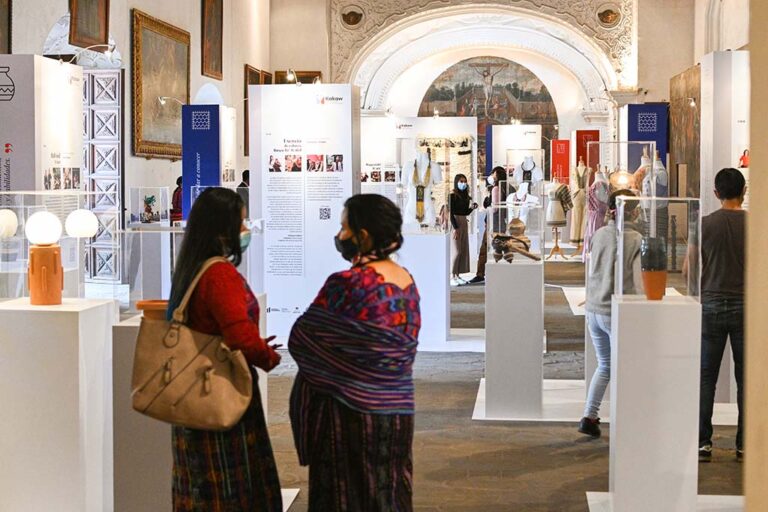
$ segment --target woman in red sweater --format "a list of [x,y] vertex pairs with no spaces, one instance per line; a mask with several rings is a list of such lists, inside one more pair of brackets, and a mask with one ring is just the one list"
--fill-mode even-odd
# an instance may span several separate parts
[[[173,311],[204,262],[214,256],[226,256],[232,263],[216,263],[205,272],[192,296],[188,309],[188,324],[193,330],[212,335],[221,335],[231,349],[241,351],[251,365],[269,371],[279,364],[280,358],[276,351],[277,345],[268,344],[274,338],[262,339],[258,326],[259,306],[247,283],[237,270],[250,238],[250,231],[244,226],[245,208],[241,197],[233,191],[221,188],[206,189],[197,199],[190,213],[183,243],[176,265],[168,311]],[[281,489],[258,388],[258,375],[252,367],[253,383],[253,398],[241,421],[231,429],[223,432],[204,431],[178,427],[172,429],[174,465],[172,486],[174,512],[220,512],[251,511],[282,512]]]

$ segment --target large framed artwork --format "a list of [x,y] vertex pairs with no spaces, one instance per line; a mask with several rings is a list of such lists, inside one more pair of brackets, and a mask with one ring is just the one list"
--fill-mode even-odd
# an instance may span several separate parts
[[0,54],[11,54],[11,22],[12,0],[0,0]]
[[109,45],[109,22],[110,0],[69,0],[70,21],[69,44],[84,48],[99,45]]
[[249,112],[250,108],[248,100],[249,96],[249,85],[259,85],[262,83],[261,78],[263,72],[247,64],[244,67],[244,96],[245,100],[244,117],[244,156],[249,156]]
[[182,129],[181,106],[189,103],[190,91],[190,33],[134,9],[132,19],[133,154],[137,156],[180,159],[182,154]]
[[223,0],[202,0],[202,75],[220,80],[223,80]]
[[[312,84],[316,77],[322,79],[322,72],[318,71],[296,71],[296,81],[303,84]],[[274,76],[274,84],[284,84],[293,83],[293,81],[288,81],[287,76],[288,71],[275,71]]]

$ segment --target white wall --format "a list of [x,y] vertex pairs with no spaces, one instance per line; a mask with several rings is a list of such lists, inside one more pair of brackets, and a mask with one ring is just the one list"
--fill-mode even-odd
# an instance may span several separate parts
[[[131,9],[135,8],[191,33],[190,99],[194,98],[199,88],[210,82],[219,88],[227,104],[237,108],[238,124],[237,133],[238,155],[238,170],[247,169],[248,160],[243,155],[243,125],[244,105],[243,101],[244,63],[262,69],[270,69],[269,52],[269,0],[224,0],[224,19],[223,82],[201,76],[201,2],[194,0],[110,0],[110,32],[122,56],[125,73],[125,120],[123,141],[126,158],[124,172],[126,189],[133,186],[174,186],[176,177],[181,174],[181,163],[162,159],[148,159],[132,156],[131,51]],[[68,0],[25,0],[14,2],[13,17],[13,53],[41,53],[48,33],[58,19],[68,12]]]
[[329,65],[329,35],[328,8],[325,0],[272,0],[270,10],[271,30],[270,45],[273,70],[288,70],[321,71],[326,82],[330,82]]
[[[745,47],[749,42],[750,18],[749,14],[750,0],[695,0],[695,61],[699,63],[703,56],[714,51],[731,49],[736,50]],[[711,30],[713,35],[709,36]]]
[[670,79],[694,64],[695,14],[695,0],[643,0],[638,2],[638,19],[639,87],[648,90],[645,102],[669,100],[669,87]]

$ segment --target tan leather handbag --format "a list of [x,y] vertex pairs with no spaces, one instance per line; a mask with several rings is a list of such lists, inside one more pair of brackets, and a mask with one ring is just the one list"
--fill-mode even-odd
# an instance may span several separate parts
[[252,376],[245,358],[240,351],[231,351],[225,344],[222,337],[199,333],[186,326],[186,310],[191,297],[201,277],[209,267],[218,262],[229,262],[224,258],[218,257],[207,260],[189,286],[171,321],[142,318],[134,358],[132,385],[133,408],[140,413],[174,425],[203,430],[225,430],[234,426],[245,412],[252,398]]

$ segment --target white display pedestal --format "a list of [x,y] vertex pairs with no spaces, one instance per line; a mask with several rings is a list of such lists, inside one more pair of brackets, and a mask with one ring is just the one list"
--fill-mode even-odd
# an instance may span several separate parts
[[446,234],[405,234],[403,246],[397,254],[397,262],[411,273],[420,293],[421,327],[419,338],[419,351],[445,351],[449,342],[450,326],[450,236]]
[[696,511],[698,504],[698,429],[701,305],[689,297],[667,297],[662,301],[651,302],[642,297],[614,297],[612,309],[612,371],[611,390],[614,406],[611,413],[610,432],[610,496],[596,501],[593,510],[612,510],[617,512],[676,511]]
[[0,303],[0,363],[3,367],[0,377],[0,403],[3,407],[3,418],[0,424],[0,511],[25,511],[100,512],[111,509],[112,492],[112,452],[107,448],[112,443],[109,360],[111,356],[111,329],[118,317],[115,301],[101,300],[66,299],[61,306],[30,306],[28,297]]
[[486,416],[511,419],[541,414],[542,406],[543,365],[542,341],[544,336],[543,321],[543,263],[525,259],[511,263],[488,263],[486,269],[486,365],[485,406]]
[[[114,512],[166,512],[172,508],[171,476],[173,464],[170,426],[135,412],[132,407],[131,396],[131,381],[134,352],[140,324],[140,315],[117,324],[113,329],[114,425]],[[268,395],[267,374],[259,370],[259,389],[266,417],[268,408]],[[260,330],[266,335],[266,296],[260,293],[257,297],[260,307]],[[284,505],[286,510],[299,494],[297,490],[283,489]]]

